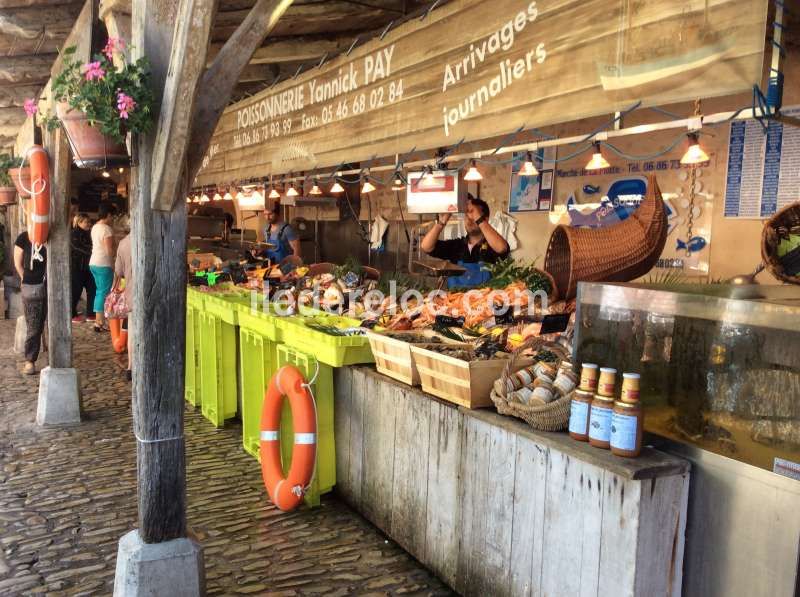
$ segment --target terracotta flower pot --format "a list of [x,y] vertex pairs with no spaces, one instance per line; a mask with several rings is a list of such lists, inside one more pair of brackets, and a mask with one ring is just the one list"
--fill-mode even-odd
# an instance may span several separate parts
[[77,110],[71,109],[68,104],[62,102],[57,105],[57,116],[62,123],[74,152],[74,162],[80,168],[99,168],[130,164],[126,146],[109,137],[102,134],[99,129],[91,126],[85,114]]
[[[26,191],[31,189],[31,176],[29,167],[24,167],[22,168],[13,168],[9,169],[9,175],[10,175],[18,193],[21,198],[29,198],[31,194]],[[20,179],[21,177],[22,184],[20,184]]]
[[16,188],[12,186],[13,187],[0,187],[0,205],[15,205],[17,202],[17,192]]

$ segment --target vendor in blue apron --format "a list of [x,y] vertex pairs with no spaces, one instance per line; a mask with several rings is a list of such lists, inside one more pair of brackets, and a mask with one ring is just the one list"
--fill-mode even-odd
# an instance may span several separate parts
[[288,256],[293,255],[300,257],[300,242],[298,237],[291,225],[283,221],[279,203],[273,203],[266,206],[264,214],[267,223],[264,232],[264,242],[274,246],[262,252],[262,256],[270,259],[273,264],[279,264],[282,260]]
[[495,263],[507,257],[509,253],[508,243],[489,223],[490,208],[486,202],[469,194],[464,221],[467,235],[463,237],[449,240],[439,240],[439,236],[452,215],[441,213],[421,242],[421,249],[433,257],[447,260],[462,266],[467,270],[463,275],[448,278],[448,288],[476,287],[484,284],[492,276],[483,268],[486,263]]

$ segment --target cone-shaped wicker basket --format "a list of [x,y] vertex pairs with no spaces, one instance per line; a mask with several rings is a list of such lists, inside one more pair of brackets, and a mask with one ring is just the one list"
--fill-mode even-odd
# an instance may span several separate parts
[[636,211],[623,221],[616,225],[598,228],[577,228],[560,224],[554,231],[550,240],[545,260],[545,270],[553,276],[561,298],[568,300],[576,297],[578,281],[608,281],[625,282],[641,277],[651,270],[660,256],[665,245],[668,229],[666,211],[655,176],[649,176],[646,196]]
[[782,239],[791,234],[800,234],[800,202],[796,202],[777,212],[765,225],[762,235],[761,253],[764,264],[771,274],[781,281],[794,284],[800,284],[800,276],[793,276],[786,273],[783,265],[777,256],[777,249]]

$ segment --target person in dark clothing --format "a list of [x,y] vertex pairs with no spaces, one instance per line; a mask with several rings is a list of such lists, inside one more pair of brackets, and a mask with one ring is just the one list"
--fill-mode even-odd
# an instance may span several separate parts
[[46,248],[42,246],[33,247],[30,241],[29,231],[24,231],[17,237],[14,250],[14,260],[15,268],[22,281],[21,290],[27,332],[24,347],[25,364],[23,370],[23,374],[30,375],[35,374],[35,364],[41,348],[41,341],[47,313],[46,270]]
[[[92,249],[92,241],[90,233],[92,226],[91,220],[84,212],[75,216],[71,233],[71,262],[72,294],[72,320],[77,323],[86,320],[94,321],[95,317],[93,304],[96,290],[94,278],[90,270],[89,265]],[[77,307],[84,289],[86,293],[86,308],[85,319],[78,314]]]
[[467,233],[464,237],[447,240],[439,240],[439,236],[450,218],[450,213],[440,215],[422,240],[421,249],[433,257],[446,260],[463,266],[466,270],[464,275],[450,278],[447,283],[451,287],[473,287],[485,283],[490,277],[489,272],[483,269],[484,264],[497,262],[507,257],[509,253],[508,243],[489,223],[490,208],[486,202],[469,194],[464,222]]

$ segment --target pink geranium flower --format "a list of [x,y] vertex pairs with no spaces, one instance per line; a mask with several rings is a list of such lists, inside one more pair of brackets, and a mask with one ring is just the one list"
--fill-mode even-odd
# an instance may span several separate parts
[[123,92],[118,90],[117,99],[117,107],[121,118],[128,119],[129,113],[133,111],[137,105],[134,99]]
[[99,61],[98,61],[88,63],[83,67],[85,79],[88,81],[99,80],[103,80],[106,74]]
[[113,60],[113,55],[115,51],[123,51],[125,48],[125,40],[121,38],[109,37],[106,44],[102,51],[109,60]]
[[33,116],[37,114],[38,110],[38,106],[36,98],[33,98],[25,100],[24,105],[24,109],[28,117],[29,116]]

